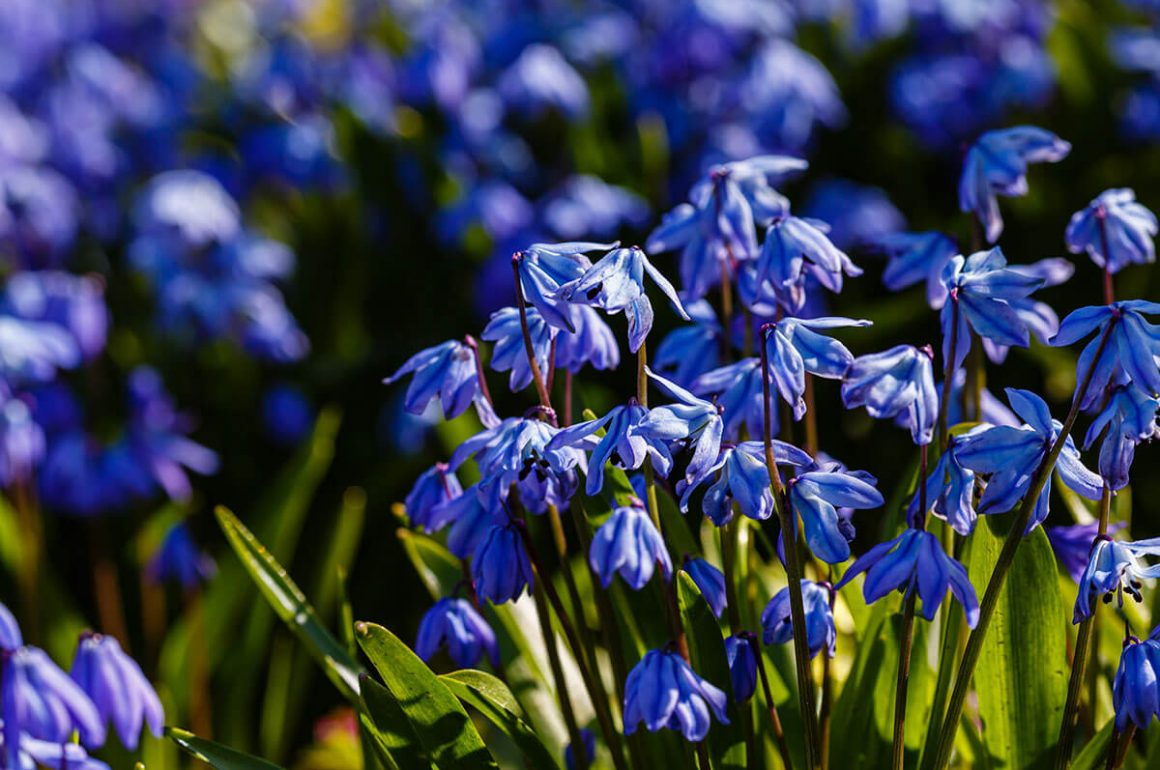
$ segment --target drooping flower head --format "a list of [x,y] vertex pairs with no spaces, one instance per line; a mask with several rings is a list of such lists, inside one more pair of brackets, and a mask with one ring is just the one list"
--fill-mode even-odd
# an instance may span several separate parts
[[[1019,299],[1010,299],[1006,302],[1035,338],[1047,345],[1059,329],[1059,317],[1052,307],[1046,303],[1030,297]],[[1069,280],[1076,270],[1074,264],[1065,258],[1048,258],[1026,265],[1017,265],[1010,268],[1031,278],[1038,278],[1042,281],[1040,289],[1060,285]],[[992,362],[1000,364],[1005,361],[1010,347],[990,337],[982,336],[981,341],[987,356]]]
[[[1050,344],[1065,346],[1096,333],[1080,355],[1077,365],[1077,382],[1082,382],[1088,370],[1094,367],[1089,384],[1080,405],[1085,410],[1099,404],[1110,385],[1131,382],[1134,387],[1150,394],[1160,393],[1160,366],[1156,363],[1160,353],[1160,328],[1149,323],[1144,316],[1160,314],[1160,303],[1129,299],[1104,306],[1090,306],[1076,310],[1065,318]],[[1100,350],[1102,337],[1106,334],[1108,339],[1097,361],[1095,356]]]
[[647,377],[666,395],[676,402],[653,408],[637,430],[640,434],[655,441],[681,442],[692,447],[693,452],[686,466],[683,482],[688,485],[695,485],[709,474],[718,457],[724,429],[720,406],[699,398],[683,388],[667,380],[646,367]]
[[[519,392],[532,384],[533,376],[526,349],[520,312],[515,307],[504,307],[492,314],[488,323],[481,333],[479,338],[494,343],[489,366],[497,372],[510,371],[509,387],[512,392]],[[546,376],[555,330],[551,328],[535,308],[527,308],[526,313],[528,331],[537,365],[542,376]]]
[[915,444],[924,445],[932,441],[939,408],[937,392],[934,385],[932,354],[929,347],[920,349],[909,345],[900,345],[880,353],[861,356],[855,359],[847,371],[841,390],[842,399],[847,408],[865,407],[870,415],[878,419],[890,419],[903,414]]
[[[764,395],[761,362],[758,357],[748,357],[733,363],[704,372],[690,384],[689,389],[698,396],[711,399],[723,409],[724,435],[733,441],[740,437],[742,428],[748,431],[750,435],[761,435],[763,431],[764,410],[763,403]],[[776,409],[771,414],[771,433],[776,435],[780,429]]]
[[[831,606],[833,587],[802,578],[801,585],[807,641],[811,660],[824,648],[830,658],[835,655],[837,637]],[[783,644],[792,640],[794,635],[791,611],[789,590],[787,586],[780,590],[767,604],[761,614],[761,623],[764,630],[763,641],[767,644]]]
[[884,505],[884,499],[874,485],[876,480],[868,474],[860,472],[850,472],[840,468],[820,467],[816,470],[808,470],[789,479],[789,501],[792,509],[802,520],[806,542],[813,554],[823,561],[832,564],[843,562],[850,556],[849,544],[842,526],[838,508],[868,509]]
[[1004,227],[996,196],[1001,195],[1012,197],[1026,195],[1028,188],[1026,174],[1029,163],[1056,162],[1063,159],[1070,151],[1070,144],[1048,131],[1031,125],[985,132],[969,149],[965,157],[958,193],[961,212],[973,212],[983,227],[987,242],[994,243],[999,237]]
[[587,270],[582,276],[563,285],[558,291],[558,296],[570,302],[597,306],[611,314],[624,312],[628,320],[629,349],[634,353],[638,351],[652,327],[654,315],[652,305],[644,289],[644,277],[646,273],[671,302],[683,319],[690,320],[673,286],[652,264],[640,247],[614,249]]
[[[629,470],[636,470],[647,460],[651,461],[656,472],[663,477],[667,477],[673,462],[667,441],[644,434],[639,428],[650,412],[634,400],[627,405],[615,407],[603,417],[580,423],[560,430],[545,447],[549,451],[574,447],[590,452],[587,472],[586,491],[588,495],[596,495],[603,488],[605,463],[611,461],[614,466]],[[605,436],[599,438],[594,434],[602,428],[606,428]]]
[[944,552],[938,538],[929,532],[909,528],[897,537],[875,546],[858,558],[842,578],[836,588],[840,589],[860,573],[867,573],[862,589],[866,603],[873,603],[895,590],[902,591],[908,596],[915,591],[922,603],[921,612],[924,618],[932,621],[948,590],[963,607],[969,627],[974,628],[979,618],[979,606],[974,588],[963,566]]
[[1160,425],[1157,421],[1160,398],[1129,386],[1119,386],[1113,390],[1104,409],[1090,425],[1084,443],[1084,449],[1089,449],[1102,435],[1103,439],[1099,453],[1098,470],[1112,491],[1117,491],[1127,486],[1136,448],[1141,443],[1160,436]]
[[164,713],[160,700],[136,661],[127,655],[114,637],[86,632],[81,636],[70,674],[73,681],[90,697],[103,723],[113,725],[123,745],[131,751],[136,751],[142,729],[147,726],[155,737],[161,737],[164,724]]
[[[1062,424],[1053,419],[1046,403],[1035,393],[1009,387],[1006,391],[1012,408],[1026,423],[1020,427],[983,425],[957,439],[956,458],[963,467],[990,477],[979,502],[978,510],[980,514],[1004,513],[1011,510],[1030,488],[1040,465],[1060,435]],[[1066,486],[1088,499],[1099,499],[1102,490],[1103,481],[1084,466],[1072,437],[1068,435],[1053,469]],[[1028,531],[1039,525],[1049,513],[1051,484],[1044,484],[1027,527]]]
[[834,293],[841,293],[844,276],[859,276],[862,272],[845,253],[836,247],[827,237],[828,225],[822,222],[795,217],[787,214],[772,221],[767,230],[761,254],[756,263],[757,277],[762,284],[770,287],[779,304],[790,314],[798,313],[806,303],[807,276]]
[[795,420],[800,420],[806,411],[806,405],[802,397],[805,390],[805,373],[828,379],[842,379],[854,361],[854,357],[842,343],[817,331],[827,329],[871,326],[871,321],[834,317],[810,319],[787,318],[767,325],[764,337],[772,379],[783,399],[792,407]]
[[666,582],[672,579],[672,563],[665,543],[643,506],[635,504],[616,508],[594,535],[589,550],[589,563],[594,573],[600,576],[604,589],[610,585],[615,574],[619,573],[629,587],[639,592],[652,577],[658,566]]
[[1154,716],[1160,715],[1160,642],[1157,638],[1158,634],[1155,629],[1151,636],[1142,642],[1134,637],[1126,640],[1113,684],[1113,704],[1115,711],[1115,726],[1117,731],[1123,731],[1130,722],[1140,729],[1147,729]]
[[480,409],[482,396],[478,379],[475,353],[469,345],[455,340],[450,340],[441,344],[421,351],[410,358],[393,374],[384,380],[384,384],[391,384],[407,374],[415,374],[406,394],[405,409],[413,414],[423,414],[432,399],[439,398],[446,419],[452,419],[463,413],[474,401]]
[[677,328],[668,334],[653,352],[651,365],[654,370],[678,384],[692,389],[692,384],[698,376],[716,368],[720,361],[722,342],[722,329],[709,302],[702,300],[686,303],[686,310],[694,324]]
[[459,480],[447,464],[437,463],[420,475],[404,500],[404,509],[413,527],[419,528],[428,533],[439,532],[451,519],[435,516],[436,511],[445,512],[447,507],[442,504],[454,499],[463,493]]
[[515,523],[493,525],[485,534],[475,549],[471,564],[472,578],[479,596],[496,604],[500,604],[518,599],[527,589],[530,593],[533,578],[533,571]]
[[146,568],[146,574],[155,582],[164,582],[173,581],[188,590],[208,582],[216,573],[216,565],[212,557],[198,547],[187,524],[180,522],[170,528],[162,540],[161,544]]
[[[1057,560],[1076,583],[1080,582],[1088,566],[1090,557],[1098,535],[1099,522],[1094,520],[1085,524],[1057,526],[1049,526],[1044,529]],[[1107,531],[1109,536],[1123,528],[1124,522],[1117,522],[1109,525]]]
[[582,276],[591,265],[586,253],[616,248],[617,243],[568,242],[552,244],[542,243],[534,244],[516,253],[513,258],[520,281],[520,287],[527,303],[538,311],[546,322],[557,329],[575,331],[575,308],[557,293],[561,286]]
[[871,249],[886,256],[889,260],[882,276],[883,283],[890,291],[898,291],[921,282],[925,282],[928,303],[934,308],[941,308],[946,299],[946,290],[940,278],[946,265],[959,251],[957,244],[949,237],[937,231],[895,233],[884,235],[873,240],[870,245]]
[[1066,242],[1071,253],[1086,252],[1100,269],[1106,266],[1109,273],[1114,274],[1130,264],[1144,264],[1156,261],[1154,240],[1158,229],[1157,215],[1136,200],[1134,191],[1127,188],[1105,190],[1085,208],[1072,216],[1066,231]]
[[948,446],[925,481],[926,511],[919,511],[923,495],[921,490],[916,490],[907,511],[907,520],[916,527],[928,511],[947,522],[955,531],[964,536],[969,535],[974,529],[977,517],[973,501],[975,482],[975,473],[961,464],[956,457],[956,438],[951,435]]
[[471,668],[477,665],[482,656],[486,654],[493,667],[499,667],[499,650],[495,632],[469,601],[458,598],[446,597],[441,599],[426,613],[421,621],[414,650],[424,661],[429,661],[440,648],[446,647],[450,657],[460,668]]
[[609,370],[617,368],[620,361],[620,352],[615,336],[607,323],[594,308],[582,305],[574,306],[573,316],[575,332],[560,331],[555,337],[556,343],[555,363],[557,368],[576,374],[586,365],[598,370]]
[[755,647],[751,634],[746,632],[725,637],[725,648],[730,674],[732,693],[735,702],[744,703],[752,697],[756,689],[757,673],[757,661]]
[[716,617],[720,618],[727,605],[727,595],[724,576],[722,572],[703,558],[691,558],[686,556],[682,569],[691,577]]
[[1146,555],[1160,555],[1160,538],[1130,542],[1116,541],[1107,536],[1097,537],[1091,548],[1086,568],[1078,581],[1079,587],[1073,614],[1073,624],[1089,618],[1093,612],[1096,599],[1102,597],[1105,602],[1111,602],[1115,598],[1121,608],[1125,592],[1138,602],[1142,601],[1141,589],[1144,581],[1160,576],[1160,566],[1145,566],[1139,558]]
[[625,699],[623,713],[625,735],[633,735],[642,721],[648,731],[655,732],[664,728],[679,730],[689,742],[700,742],[708,733],[713,716],[722,724],[730,724],[726,715],[727,697],[722,690],[698,676],[676,651],[650,650],[629,673],[625,686]]
[[4,652],[0,685],[0,701],[2,705],[4,741],[10,758],[20,745],[23,733],[35,739],[60,743],[67,742],[75,730],[85,745],[98,747],[104,744],[106,734],[105,721],[90,697],[41,650],[33,646]]
[[1029,343],[1029,327],[1012,306],[1013,302],[1023,300],[1044,283],[1042,278],[1029,272],[1009,268],[1001,249],[996,247],[986,252],[976,252],[968,257],[956,256],[944,268],[942,282],[948,293],[949,300],[943,305],[940,315],[943,337],[943,361],[951,361],[952,371],[958,371],[970,348],[972,332],[999,345],[1027,347]]
[[[725,526],[732,518],[734,504],[743,515],[758,521],[769,519],[774,512],[774,501],[770,486],[770,479],[764,456],[764,445],[759,440],[724,446],[717,462],[698,483],[704,483],[713,472],[720,472],[717,480],[706,490],[702,503],[702,510],[717,526]],[[813,465],[813,458],[801,449],[774,438],[772,442],[776,464],[802,468]],[[697,485],[682,485],[677,485],[681,496],[680,503],[682,511],[687,510],[691,496]]]

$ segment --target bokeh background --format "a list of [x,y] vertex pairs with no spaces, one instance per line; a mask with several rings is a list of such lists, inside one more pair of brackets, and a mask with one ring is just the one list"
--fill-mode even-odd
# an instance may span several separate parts
[[[260,599],[232,564],[210,511],[221,503],[275,541],[279,558],[336,624],[336,565],[345,565],[353,612],[411,638],[428,599],[396,539],[393,509],[417,475],[474,429],[468,416],[446,425],[402,411],[403,386],[381,383],[416,350],[481,330],[490,312],[512,302],[510,252],[537,240],[616,239],[638,243],[711,163],[774,151],[809,158],[810,170],[783,188],[798,212],[824,219],[866,273],[832,303],[836,314],[877,319],[851,343],[857,353],[939,339],[921,287],[890,295],[881,285],[882,261],[862,247],[871,237],[896,230],[943,230],[970,248],[972,228],[956,197],[963,148],[984,130],[1032,122],[1073,143],[1066,161],[1033,168],[1030,195],[1002,201],[1007,226],[1000,244],[1013,264],[1066,254],[1063,233],[1070,215],[1108,187],[1132,187],[1145,206],[1160,207],[1160,3],[994,0],[624,0],[601,2],[470,0],[6,0],[0,4],[0,374],[1,597],[14,608],[29,632],[66,661],[78,627],[116,625],[166,696],[172,723],[209,725],[215,738],[282,763],[322,768],[337,755],[306,751],[339,699],[259,605]],[[822,445],[892,488],[906,472],[906,434],[841,408],[832,382],[818,391]],[[1031,386],[1061,407],[1074,388],[1074,356],[1036,344],[989,371],[989,387]],[[18,348],[27,338],[2,328],[5,317],[57,323],[75,336],[83,355],[44,374],[22,371]],[[221,562],[209,584],[149,569],[179,521],[198,548]],[[1131,498],[1136,538],[1160,532],[1155,448],[1141,448]],[[1072,281],[1039,294],[1061,313],[1099,300],[1099,270],[1080,255]],[[620,371],[581,383],[578,398],[598,412],[629,392],[632,372]],[[202,642],[209,705],[189,707],[185,633]],[[1133,266],[1116,276],[1120,296],[1160,299],[1155,271]],[[503,413],[527,407],[495,374],[490,383]],[[216,612],[223,633],[199,638],[196,618]],[[876,511],[854,519],[865,542],[877,541]],[[25,580],[27,552],[43,554],[36,591]],[[39,511],[40,532],[21,522],[27,508]],[[677,321],[662,310],[656,339]],[[673,276],[676,260],[667,254],[655,262]]]

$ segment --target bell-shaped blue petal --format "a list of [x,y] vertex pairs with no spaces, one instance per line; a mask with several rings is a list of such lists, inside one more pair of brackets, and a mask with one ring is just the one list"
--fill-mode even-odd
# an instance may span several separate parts
[[842,379],[855,358],[842,343],[819,333],[815,330],[848,327],[863,327],[871,325],[871,321],[832,317],[809,319],[787,318],[768,325],[765,340],[772,379],[783,399],[792,407],[795,420],[800,420],[807,409],[803,397],[806,373],[829,379]]
[[938,232],[930,231],[914,233],[893,233],[876,237],[870,244],[871,249],[886,256],[889,260],[882,276],[883,284],[892,291],[898,291],[921,282],[925,282],[928,302],[932,308],[941,308],[946,299],[946,290],[940,278],[946,265],[959,251],[957,244],[950,237]]
[[[832,610],[832,587],[802,578],[801,586],[807,641],[811,659],[824,649],[831,658],[835,655],[837,637]],[[784,644],[793,639],[794,632],[788,587],[782,589],[768,602],[761,615],[761,623],[763,630],[763,641],[767,644]]]
[[761,283],[770,287],[779,304],[789,313],[798,313],[805,305],[807,276],[834,293],[839,293],[842,289],[844,276],[859,276],[862,272],[845,253],[836,247],[827,236],[828,226],[818,221],[799,218],[788,214],[772,221],[767,230],[761,254],[757,261],[757,276]]
[[615,337],[611,329],[597,311],[589,306],[579,305],[573,310],[575,332],[561,331],[556,336],[556,352],[555,361],[557,368],[576,374],[586,365],[599,370],[615,369],[620,363],[620,351]]
[[716,368],[720,363],[722,330],[711,305],[705,299],[686,304],[686,309],[694,324],[674,329],[665,337],[653,352],[651,366],[655,371],[682,386],[690,388],[699,375]]
[[1127,641],[1123,649],[1120,662],[1113,683],[1113,704],[1115,711],[1115,726],[1117,731],[1123,731],[1130,722],[1142,730],[1149,726],[1154,716],[1160,715],[1160,643],[1154,637],[1142,642],[1134,638]]
[[465,411],[480,394],[476,364],[473,351],[465,344],[455,340],[451,340],[416,353],[392,375],[384,380],[384,384],[391,384],[407,374],[415,376],[407,390],[404,404],[407,411],[416,414],[422,414],[432,399],[439,398],[445,417],[450,420]]
[[26,734],[35,739],[60,743],[68,742],[76,730],[83,744],[94,747],[103,746],[106,736],[105,720],[90,697],[41,650],[34,647],[22,647],[4,655],[0,685],[0,702],[3,706],[4,743],[9,747],[20,746],[21,735]]
[[709,475],[718,458],[724,431],[724,426],[719,405],[700,399],[687,390],[662,377],[646,367],[646,372],[651,381],[667,396],[677,402],[653,408],[636,430],[641,435],[654,441],[681,442],[691,447],[693,451],[685,470],[684,484],[694,486]]
[[136,751],[142,729],[147,726],[154,736],[161,738],[165,720],[164,712],[160,700],[138,664],[123,651],[115,638],[87,632],[81,637],[70,673],[71,678],[92,701],[103,723],[113,725],[123,745],[131,751]]
[[[1094,306],[1082,308],[1067,315],[1050,343],[1057,346],[1069,345],[1098,331],[1081,353],[1077,366],[1077,381],[1081,382],[1089,369],[1095,367],[1080,407],[1087,410],[1098,404],[1111,386],[1128,380],[1137,388],[1150,394],[1160,393],[1160,328],[1148,322],[1144,316],[1160,314],[1160,304],[1141,300],[1119,301],[1108,306]],[[1109,338],[1097,361],[1096,356],[1105,333]]]
[[721,571],[704,559],[687,557],[682,568],[693,580],[716,617],[720,618],[727,605],[727,595],[724,575]]
[[569,242],[552,244],[543,243],[535,244],[513,255],[522,291],[526,302],[538,312],[548,324],[556,328],[571,331],[575,331],[575,316],[573,306],[556,293],[562,285],[580,277],[592,265],[585,253],[616,248],[616,243]]
[[[628,470],[638,469],[647,460],[651,461],[656,472],[663,477],[667,477],[672,467],[672,457],[667,440],[649,435],[639,429],[649,414],[649,410],[634,401],[627,405],[615,407],[602,417],[562,429],[546,444],[545,451],[558,452],[569,448],[590,451],[587,467],[586,493],[594,496],[603,488],[605,463],[610,462],[616,467]],[[607,428],[602,438],[594,435],[602,428]]]
[[479,596],[497,604],[518,599],[526,589],[530,592],[533,581],[533,571],[514,523],[490,527],[475,549],[471,564],[472,578]]
[[752,697],[756,689],[757,675],[757,652],[751,635],[747,633],[730,635],[725,640],[725,647],[731,680],[732,694],[735,702],[744,703]]
[[633,506],[616,508],[594,535],[589,550],[589,563],[594,573],[600,576],[603,587],[608,588],[615,574],[619,573],[631,589],[639,591],[646,585],[659,566],[666,582],[672,578],[672,563],[663,539],[644,508]]
[[1073,623],[1078,623],[1092,616],[1096,599],[1102,597],[1109,603],[1115,597],[1122,608],[1125,592],[1138,602],[1142,601],[1142,581],[1160,576],[1160,566],[1147,566],[1139,560],[1145,555],[1160,556],[1160,538],[1130,542],[1118,542],[1107,536],[1097,537],[1090,550],[1087,565],[1079,580],[1079,587],[1073,614]]
[[433,533],[443,528],[451,519],[441,518],[432,515],[436,511],[445,512],[447,508],[441,505],[454,499],[462,494],[462,488],[454,472],[445,463],[437,463],[419,476],[412,488],[404,500],[404,508],[412,526],[419,528],[428,533]]
[[947,448],[925,481],[925,496],[927,511],[919,511],[922,494],[917,490],[907,510],[907,520],[916,526],[928,511],[947,522],[955,531],[964,536],[968,535],[973,531],[977,518],[973,502],[975,475],[973,471],[961,465],[954,454],[957,446],[952,436]]
[[802,520],[806,541],[815,556],[830,564],[840,563],[850,557],[850,548],[842,528],[837,508],[869,509],[883,505],[885,500],[875,487],[859,475],[843,471],[814,470],[799,474],[789,481],[789,500],[793,510]]
[[730,724],[726,715],[727,697],[723,691],[698,676],[677,652],[666,650],[650,650],[630,672],[625,685],[625,699],[623,713],[625,735],[633,735],[641,722],[651,733],[666,728],[680,731],[689,742],[699,742],[707,736],[713,718],[723,724]]
[[870,415],[878,419],[891,419],[902,415],[916,445],[929,444],[932,440],[938,413],[938,393],[935,389],[933,374],[932,355],[929,348],[921,349],[907,345],[901,345],[880,353],[857,357],[847,371],[841,390],[843,402],[847,408],[865,407]]
[[429,661],[440,648],[446,647],[450,657],[460,668],[471,668],[477,665],[482,656],[486,654],[493,667],[499,667],[499,652],[496,635],[488,623],[468,600],[448,597],[441,599],[426,613],[421,621],[414,650],[423,660]]
[[1120,386],[1113,390],[1104,409],[1091,424],[1084,441],[1084,448],[1088,449],[1103,435],[1098,464],[1099,472],[1111,490],[1117,491],[1127,486],[1136,446],[1160,435],[1160,425],[1157,421],[1160,398],[1128,386]]
[[[1045,531],[1054,553],[1060,564],[1076,583],[1080,582],[1089,563],[1089,559],[1098,534],[1098,521],[1093,521],[1085,524],[1046,527]],[[1124,527],[1123,521],[1109,525],[1107,532],[1111,535]]]
[[[520,391],[532,384],[533,376],[527,353],[519,311],[513,307],[505,307],[493,313],[487,325],[480,335],[481,339],[495,343],[489,366],[496,372],[510,371],[509,386],[514,393]],[[554,331],[535,308],[526,308],[526,315],[529,333],[536,362],[542,376],[546,376]]]
[[1114,274],[1128,265],[1155,262],[1155,248],[1154,241],[1158,228],[1157,215],[1136,200],[1134,191],[1127,188],[1105,190],[1085,208],[1072,216],[1066,231],[1066,242],[1071,253],[1086,251],[1096,265]]

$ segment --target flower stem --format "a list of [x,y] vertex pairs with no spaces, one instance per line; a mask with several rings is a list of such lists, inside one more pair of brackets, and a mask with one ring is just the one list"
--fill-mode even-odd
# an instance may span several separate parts
[[764,424],[763,429],[764,453],[776,510],[779,518],[784,545],[795,654],[795,662],[801,714],[803,722],[807,765],[812,769],[820,767],[820,759],[817,718],[814,707],[813,684],[809,663],[809,655],[801,585],[802,572],[798,561],[796,524],[793,512],[776,467],[771,435],[772,415],[771,390],[768,351],[765,338],[769,329],[763,328],[761,352]]
[[1109,305],[1113,304],[1115,297],[1113,276],[1110,269],[1109,250],[1109,245],[1106,222],[1106,213],[1102,206],[1097,211],[1097,217],[1102,245],[1103,255],[1103,291],[1105,304]]
[[899,770],[903,767],[905,750],[905,719],[913,639],[916,592],[912,590],[907,597],[904,605],[896,687],[894,725],[892,752],[892,769]]
[[563,415],[562,426],[567,427],[572,424],[573,410],[573,373],[566,368],[564,372],[563,389]]
[[1105,328],[1092,361],[1073,399],[1072,405],[1058,436],[1038,468],[1001,550],[981,602],[978,622],[968,639],[940,734],[935,756],[930,766],[934,770],[942,770],[948,766],[963,708],[972,677],[980,655],[986,634],[1016,552],[1023,539],[1026,529],[1039,497],[1050,477],[1056,462],[1074,425],[1083,401],[1116,322],[1113,318]]
[[536,359],[530,333],[527,317],[526,301],[522,289],[519,272],[519,257],[513,257],[512,266],[515,282],[518,309],[526,354],[541,406],[553,414],[550,397],[543,374]]
[[465,345],[471,349],[475,363],[480,392],[494,412],[494,403],[491,396],[484,370],[482,361],[477,342],[472,335],[466,335],[464,339]]
[[938,437],[940,449],[945,451],[947,443],[949,402],[954,376],[953,362],[958,340],[958,333],[960,306],[953,290],[946,301],[954,303],[952,309],[950,348],[950,355],[944,363],[944,376],[939,405],[938,428]]
[[[822,698],[820,711],[821,763],[823,770],[829,770],[830,751],[831,718],[833,694],[833,680],[832,663],[827,650],[822,657]],[[830,611],[832,616],[836,599],[836,593],[832,587],[834,581],[833,568],[831,567],[829,571],[828,583]]]
[[806,407],[803,445],[802,447],[810,456],[816,456],[818,447],[818,434],[816,416],[814,405],[815,401],[814,394],[814,377],[807,372],[804,376],[804,391],[803,396]]
[[792,770],[793,765],[792,758],[775,702],[773,698],[765,665],[763,652],[757,636],[751,633],[747,635],[753,648],[763,692],[768,708],[771,725],[782,762],[786,770]]

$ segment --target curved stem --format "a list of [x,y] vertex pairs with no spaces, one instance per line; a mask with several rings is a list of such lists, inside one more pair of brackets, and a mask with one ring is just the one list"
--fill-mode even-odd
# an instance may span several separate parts
[[802,571],[798,561],[796,524],[789,500],[781,483],[774,456],[771,433],[772,417],[771,391],[768,352],[764,337],[769,332],[764,329],[761,350],[764,425],[763,430],[764,453],[776,510],[779,518],[784,545],[795,654],[795,660],[800,706],[803,722],[807,765],[811,768],[820,768],[820,758],[817,719],[814,707],[813,682],[809,665],[810,661],[801,587]]
[[1116,320],[1112,319],[1104,330],[1091,364],[1075,394],[1072,405],[1058,436],[1040,465],[1025,496],[998,557],[981,603],[978,623],[968,639],[940,734],[936,754],[931,766],[935,770],[942,770],[948,765],[963,708],[972,677],[980,655],[985,637],[1007,575],[1039,497],[1051,475],[1057,460],[1072,429],[1098,364],[1106,347]]
[[525,350],[541,406],[553,414],[550,397],[543,374],[536,359],[530,333],[527,317],[526,301],[522,289],[519,272],[519,256],[512,259],[512,266],[515,282],[518,309],[523,335]]
[[464,339],[465,345],[471,349],[475,363],[480,392],[494,412],[494,403],[487,382],[477,341],[470,335],[466,335]]

